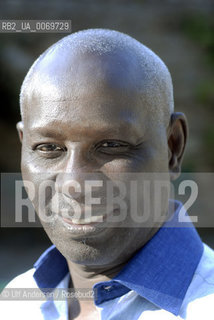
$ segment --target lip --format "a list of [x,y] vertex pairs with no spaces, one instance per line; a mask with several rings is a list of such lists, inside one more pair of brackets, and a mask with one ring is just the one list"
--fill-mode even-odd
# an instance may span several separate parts
[[70,224],[73,225],[77,226],[88,225],[94,225],[99,224],[105,221],[107,217],[107,214],[101,216],[93,216],[89,218],[81,219],[69,219],[62,217],[62,218],[65,222]]
[[88,236],[96,234],[102,232],[108,228],[106,228],[107,224],[107,218],[114,213],[117,209],[115,209],[110,213],[106,213],[102,215],[92,217],[89,219],[93,218],[90,222],[86,219],[78,219],[80,220],[74,219],[70,219],[61,216],[58,216],[60,220],[63,225],[69,232],[71,234],[75,236],[79,236],[83,237],[87,235]]

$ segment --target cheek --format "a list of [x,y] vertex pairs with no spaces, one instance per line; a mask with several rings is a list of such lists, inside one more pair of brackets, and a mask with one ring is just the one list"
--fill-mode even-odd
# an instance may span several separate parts
[[153,144],[155,145],[150,144],[150,146],[146,149],[144,154],[143,154],[141,163],[139,163],[139,167],[141,172],[167,172],[168,170],[168,153],[167,144],[160,141],[159,145]]
[[167,149],[165,148],[159,149],[149,146],[151,147],[147,148],[140,152],[136,153],[133,157],[125,159],[125,158],[118,159],[114,159],[105,163],[101,168],[102,172],[106,174],[111,173],[131,173],[136,172],[134,173],[147,172],[163,172],[168,171],[168,166]]
[[21,167],[22,175],[23,180],[26,191],[38,215],[40,206],[45,208],[50,201],[53,196],[55,192],[55,174],[49,170],[45,170],[41,169],[29,155],[27,152],[23,152],[22,155]]
[[28,179],[32,181],[36,184],[47,179],[53,180],[55,176],[55,174],[56,168],[46,159],[42,159],[29,148],[24,145],[23,144],[22,151],[21,168],[23,179]]
[[148,168],[153,166],[152,164],[155,158],[155,151],[154,151],[150,148],[147,150],[140,150],[131,156],[127,157],[115,158],[109,161],[102,165],[100,169],[105,173],[112,172],[117,173],[140,172],[147,171]]
[[107,162],[99,169],[101,169],[103,173],[112,172],[118,173],[119,172],[126,172],[130,171],[133,167],[133,163],[134,163],[133,159],[114,159],[112,160]]

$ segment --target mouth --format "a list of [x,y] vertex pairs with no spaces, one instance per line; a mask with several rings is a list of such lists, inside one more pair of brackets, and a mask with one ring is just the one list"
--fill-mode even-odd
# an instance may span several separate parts
[[62,219],[66,222],[70,224],[77,225],[91,225],[98,224],[105,221],[107,217],[107,214],[100,216],[92,216],[88,218],[82,219],[70,218],[70,219],[62,217]]
[[77,218],[79,219],[72,217],[63,217],[62,215],[58,215],[59,219],[63,226],[71,235],[79,237],[83,237],[87,235],[87,236],[94,235],[108,229],[107,220],[109,217],[111,215],[119,209],[115,209],[110,213],[101,214],[98,216],[92,216],[84,218]]

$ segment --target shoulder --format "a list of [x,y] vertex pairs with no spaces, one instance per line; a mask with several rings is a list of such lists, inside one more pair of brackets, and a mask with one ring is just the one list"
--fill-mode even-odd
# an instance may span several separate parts
[[10,281],[5,288],[36,288],[37,286],[35,281],[33,277],[34,271],[35,273],[35,268],[32,268],[27,271],[17,276]]
[[[33,268],[19,275],[9,282],[0,295],[0,319],[3,314],[5,319],[12,320],[12,319],[33,320],[56,319],[67,319],[67,299],[59,300],[55,300],[51,297],[46,299],[43,295],[42,291],[39,289],[33,276],[36,268]],[[68,272],[58,285],[57,288],[67,288],[70,276]],[[30,290],[35,289],[37,290]]]
[[206,320],[212,319],[213,315],[214,295],[214,251],[208,246],[204,243],[204,250],[200,261],[198,265],[194,275],[191,283],[188,289],[181,308],[181,315],[183,315],[185,319],[193,319],[202,318],[206,315]]
[[198,284],[200,283],[205,289],[206,287],[206,292],[209,292],[214,293],[214,250],[209,247],[208,245],[204,244],[204,251],[203,253],[200,261],[194,275],[193,282],[197,280]]
[[35,269],[33,268],[19,275],[9,282],[7,286],[3,290],[0,295],[1,297],[0,301],[0,305],[1,315],[4,315],[4,319],[8,319],[9,320],[13,319],[17,319],[28,320],[30,315],[32,320],[37,320],[42,319],[40,309],[41,301],[30,301],[22,298],[28,293],[23,289],[33,288],[37,288],[37,286],[33,276]]

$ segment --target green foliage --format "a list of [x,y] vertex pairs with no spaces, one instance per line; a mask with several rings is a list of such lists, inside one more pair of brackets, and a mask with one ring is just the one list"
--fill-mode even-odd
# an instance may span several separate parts
[[205,105],[213,106],[214,104],[214,79],[212,80],[208,80],[203,82],[197,87],[196,94],[197,100],[201,103]]
[[205,145],[206,157],[207,161],[212,165],[214,164],[214,150],[213,146],[214,136],[214,126],[212,125],[211,125],[206,128],[206,129],[203,136],[204,139],[203,140]]
[[182,19],[181,27],[186,34],[200,45],[206,50],[209,61],[209,62],[213,67],[214,65],[214,22],[213,15],[197,14],[187,15]]
[[213,150],[214,133],[214,126],[209,126],[206,130],[204,134],[204,136],[206,143],[207,147],[210,148],[210,146]]
[[0,282],[0,293],[6,285],[7,285],[8,281],[7,282],[1,279]]

